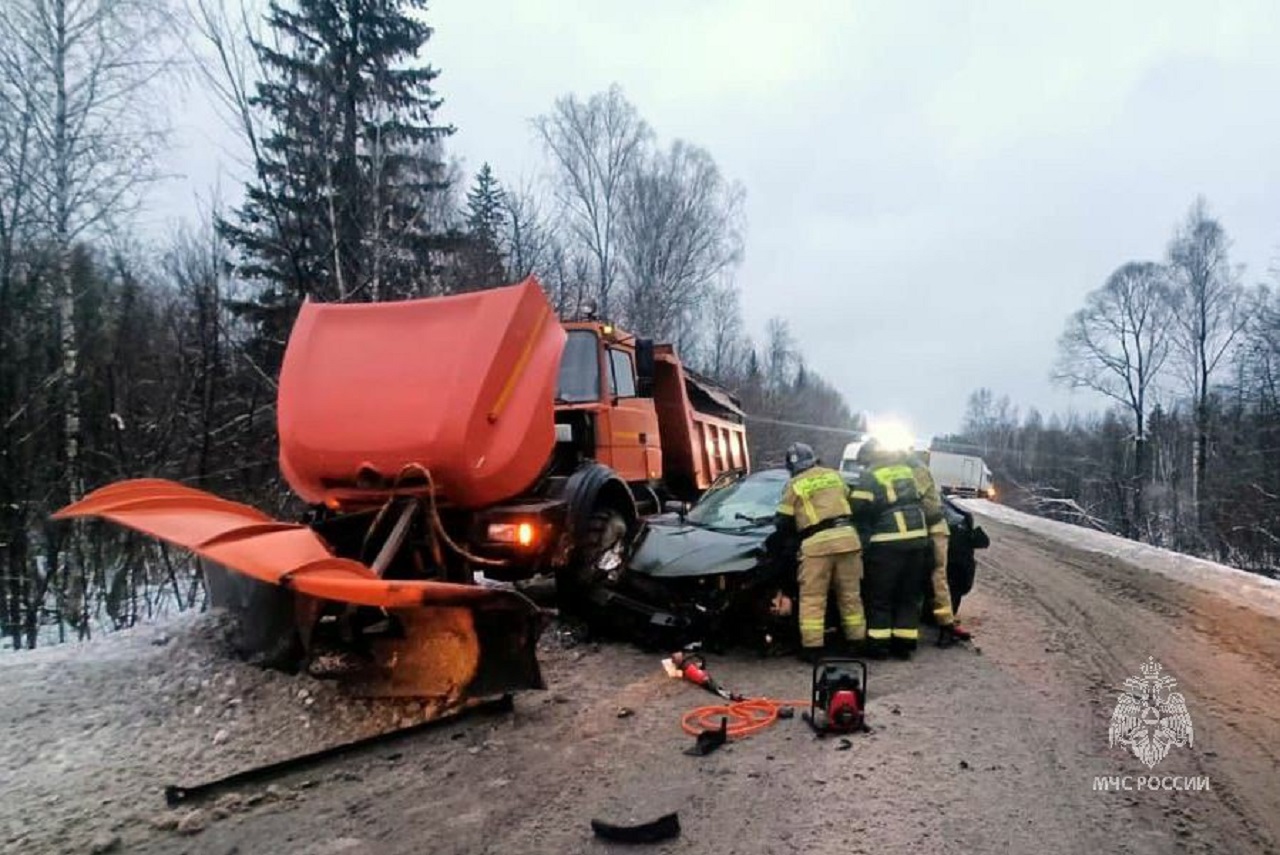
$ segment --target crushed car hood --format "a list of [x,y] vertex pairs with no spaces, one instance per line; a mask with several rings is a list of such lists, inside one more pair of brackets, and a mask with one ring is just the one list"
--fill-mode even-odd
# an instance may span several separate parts
[[763,559],[763,544],[772,527],[752,527],[733,534],[687,524],[650,524],[641,542],[628,564],[629,571],[657,578],[674,578],[747,572],[758,567]]

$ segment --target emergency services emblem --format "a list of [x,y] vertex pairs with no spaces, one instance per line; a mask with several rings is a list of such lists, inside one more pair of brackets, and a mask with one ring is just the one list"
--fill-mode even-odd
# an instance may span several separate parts
[[1119,696],[1112,715],[1109,731],[1109,745],[1123,745],[1150,768],[1165,758],[1173,746],[1185,747],[1193,745],[1193,727],[1183,694],[1172,691],[1178,682],[1172,676],[1162,675],[1162,666],[1149,656],[1147,663],[1140,666],[1142,677],[1125,679],[1124,690]]

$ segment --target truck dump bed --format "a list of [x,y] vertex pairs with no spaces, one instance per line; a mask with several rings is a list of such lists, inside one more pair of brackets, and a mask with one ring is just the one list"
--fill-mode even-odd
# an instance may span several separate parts
[[750,468],[743,413],[737,400],[726,391],[683,367],[670,345],[660,345],[655,348],[654,400],[658,415],[663,453],[663,481],[676,496],[692,500],[725,471]]

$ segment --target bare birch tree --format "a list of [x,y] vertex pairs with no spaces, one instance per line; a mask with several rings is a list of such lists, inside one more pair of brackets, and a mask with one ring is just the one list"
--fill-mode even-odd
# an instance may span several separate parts
[[725,283],[712,288],[704,305],[705,314],[704,333],[704,354],[699,364],[711,377],[719,382],[735,385],[743,381],[752,345],[745,334],[737,288],[730,283]]
[[1158,380],[1170,353],[1170,301],[1166,270],[1151,262],[1128,262],[1115,271],[1103,286],[1087,295],[1085,306],[1070,317],[1059,341],[1060,357],[1053,376],[1055,381],[1074,387],[1091,389],[1123,405],[1134,427],[1133,514],[1129,534],[1134,534],[1142,519],[1142,488],[1145,471],[1146,417]]
[[1201,507],[1208,464],[1210,435],[1210,397],[1214,377],[1242,333],[1250,317],[1246,307],[1246,293],[1229,261],[1230,241],[1220,223],[1209,214],[1204,197],[1194,202],[1168,249],[1175,307],[1173,341],[1195,414],[1196,433],[1192,474],[1192,495],[1198,523],[1203,527],[1204,519]]
[[[166,139],[163,105],[154,97],[162,74],[171,66],[172,24],[164,0],[9,0],[0,19],[0,90],[21,94],[22,114],[29,120],[18,143],[30,168],[28,222],[51,261],[49,273],[43,277],[43,302],[55,331],[58,355],[55,390],[60,426],[60,500],[76,501],[84,492],[83,434],[77,280],[72,271],[76,243],[102,233],[128,216],[140,202],[142,189],[159,175],[156,158]],[[73,527],[68,558],[57,545],[51,545],[43,587],[60,578],[54,590],[81,602],[87,576],[77,527]]]
[[500,237],[500,246],[506,261],[508,279],[518,281],[549,266],[552,262],[555,241],[551,226],[546,221],[536,196],[528,186],[508,189],[503,197],[504,233]]
[[16,60],[13,43],[0,43],[0,109],[0,545],[0,626],[16,647],[23,643],[22,622],[30,595],[28,565],[30,466],[31,452],[23,428],[23,416],[30,411],[30,386],[37,372],[28,356],[34,304],[27,298],[23,268],[32,235],[33,127],[34,120],[30,91],[18,85],[19,79],[8,66]]
[[725,180],[708,152],[678,140],[665,152],[643,153],[635,159],[626,184],[625,202],[619,219],[621,227],[619,254],[624,292],[622,302],[628,324],[645,334],[665,339],[678,338],[686,321],[703,303],[715,281],[742,257],[742,188]]
[[650,130],[616,84],[606,92],[593,95],[585,103],[572,94],[558,99],[551,112],[534,120],[534,126],[552,159],[555,173],[555,194],[565,213],[565,230],[585,248],[594,265],[594,288],[600,311],[607,315],[611,309],[612,291],[618,275],[621,212],[629,173],[651,136]]
[[5,88],[23,91],[32,116],[31,138],[36,166],[32,199],[34,215],[49,236],[57,262],[51,290],[52,303],[57,306],[63,403],[64,475],[68,497],[75,500],[83,491],[79,460],[80,412],[77,387],[78,356],[74,293],[70,271],[72,244],[132,210],[139,200],[139,188],[158,177],[156,157],[166,138],[162,109],[150,97],[161,74],[170,66],[170,17],[162,0],[12,0],[0,20],[0,43],[5,54],[0,70],[8,77]]

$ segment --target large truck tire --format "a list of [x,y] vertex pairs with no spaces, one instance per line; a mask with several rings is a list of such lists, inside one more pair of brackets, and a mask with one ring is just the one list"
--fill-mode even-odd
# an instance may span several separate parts
[[623,513],[609,506],[594,511],[589,518],[578,547],[579,559],[592,582],[601,575],[620,566],[625,557],[624,551],[629,528]]
[[[633,495],[628,487],[610,467],[594,462],[580,467],[566,484],[564,494],[567,502],[566,521],[568,541],[567,562],[556,570],[556,598],[561,610],[586,617],[590,609],[590,593],[597,585],[607,584],[609,569],[620,570],[628,537],[636,531],[639,519]],[[600,559],[611,550],[617,550],[618,567],[601,570]]]
[[607,570],[600,567],[601,560],[613,550],[619,563],[625,558],[624,551],[628,530],[624,513],[614,508],[605,505],[591,512],[577,529],[570,559],[565,567],[559,569],[556,576],[557,600],[562,610],[584,617],[588,616],[591,590],[598,585],[607,584]]
[[584,622],[591,636],[607,634],[606,617],[596,605],[593,592],[612,587],[623,567],[630,528],[623,512],[606,504],[592,511],[577,529],[576,539],[569,562],[556,573],[556,601],[561,612]]

